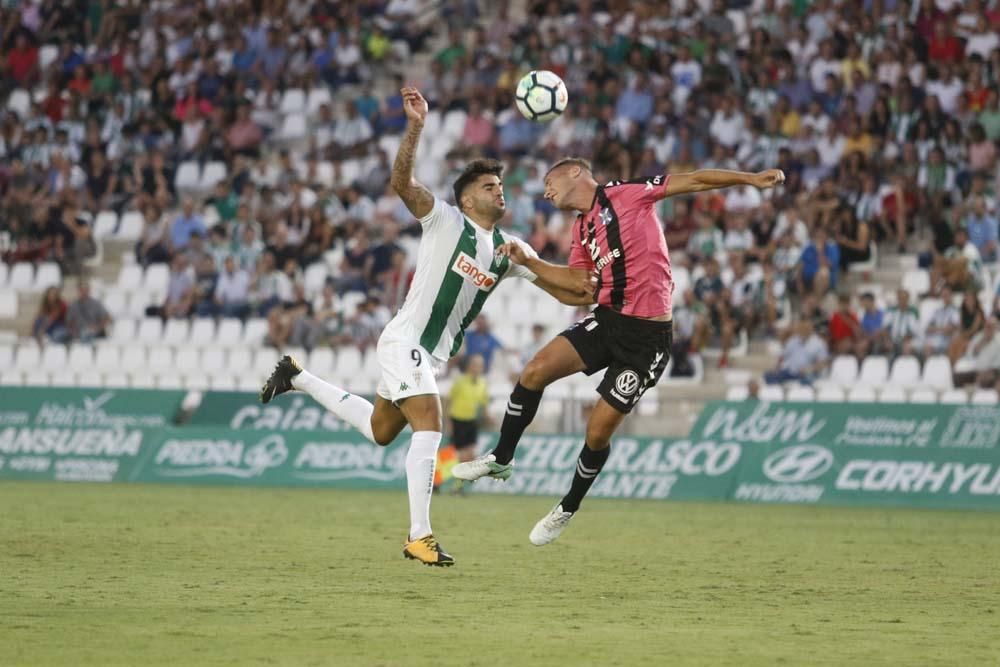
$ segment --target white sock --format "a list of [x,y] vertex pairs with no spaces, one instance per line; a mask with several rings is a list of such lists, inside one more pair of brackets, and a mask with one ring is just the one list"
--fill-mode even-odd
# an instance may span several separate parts
[[409,539],[416,540],[432,533],[430,522],[430,506],[432,494],[437,452],[442,436],[441,432],[429,431],[413,432],[405,463],[409,498],[410,520]]
[[327,409],[341,419],[350,424],[369,440],[376,444],[372,431],[371,420],[374,409],[374,405],[363,398],[331,384],[304,370],[292,379],[293,388],[306,392]]

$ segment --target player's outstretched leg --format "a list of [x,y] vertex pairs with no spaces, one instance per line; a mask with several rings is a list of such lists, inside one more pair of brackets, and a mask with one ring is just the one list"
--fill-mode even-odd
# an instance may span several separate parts
[[579,508],[582,501],[606,463],[610,453],[610,437],[626,415],[610,405],[602,397],[596,405],[587,427],[587,439],[579,455],[570,490],[555,508],[551,511],[536,524],[529,535],[530,542],[537,546],[544,546],[559,537]]
[[516,447],[525,430],[535,417],[546,386],[559,379],[584,370],[586,366],[573,346],[564,336],[558,336],[549,343],[528,362],[509,399],[500,431],[499,441],[493,452],[455,466],[451,472],[454,477],[461,480],[472,481],[488,476],[495,479],[507,480],[513,472],[513,459]]
[[374,435],[372,426],[373,404],[363,398],[331,384],[308,372],[293,357],[286,355],[278,363],[274,371],[264,385],[260,393],[261,403],[268,403],[275,397],[293,389],[306,392],[327,409],[338,417],[352,426],[373,443],[383,445],[388,442],[380,442]]

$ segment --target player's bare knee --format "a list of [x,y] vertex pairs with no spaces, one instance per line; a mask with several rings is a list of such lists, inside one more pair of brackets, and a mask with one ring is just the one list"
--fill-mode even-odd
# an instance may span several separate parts
[[522,386],[528,389],[536,391],[543,389],[551,382],[553,372],[552,365],[545,357],[536,357],[529,361],[522,372],[519,380]]

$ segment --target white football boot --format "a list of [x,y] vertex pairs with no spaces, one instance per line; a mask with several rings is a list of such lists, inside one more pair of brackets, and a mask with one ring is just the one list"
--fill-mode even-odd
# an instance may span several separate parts
[[564,512],[561,503],[538,522],[531,531],[529,538],[532,544],[536,546],[543,546],[557,539],[569,523],[570,519],[574,516],[574,512]]

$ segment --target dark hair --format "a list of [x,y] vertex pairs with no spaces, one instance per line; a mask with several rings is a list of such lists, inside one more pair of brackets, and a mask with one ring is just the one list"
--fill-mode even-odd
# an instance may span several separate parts
[[456,206],[461,207],[461,198],[466,188],[477,180],[479,176],[486,175],[494,175],[502,179],[504,168],[502,164],[496,160],[490,159],[477,159],[469,163],[464,169],[455,182],[453,186]]
[[588,160],[578,157],[565,157],[560,159],[549,168],[546,173],[546,177],[556,169],[566,165],[576,165],[589,172],[593,172],[591,164]]

